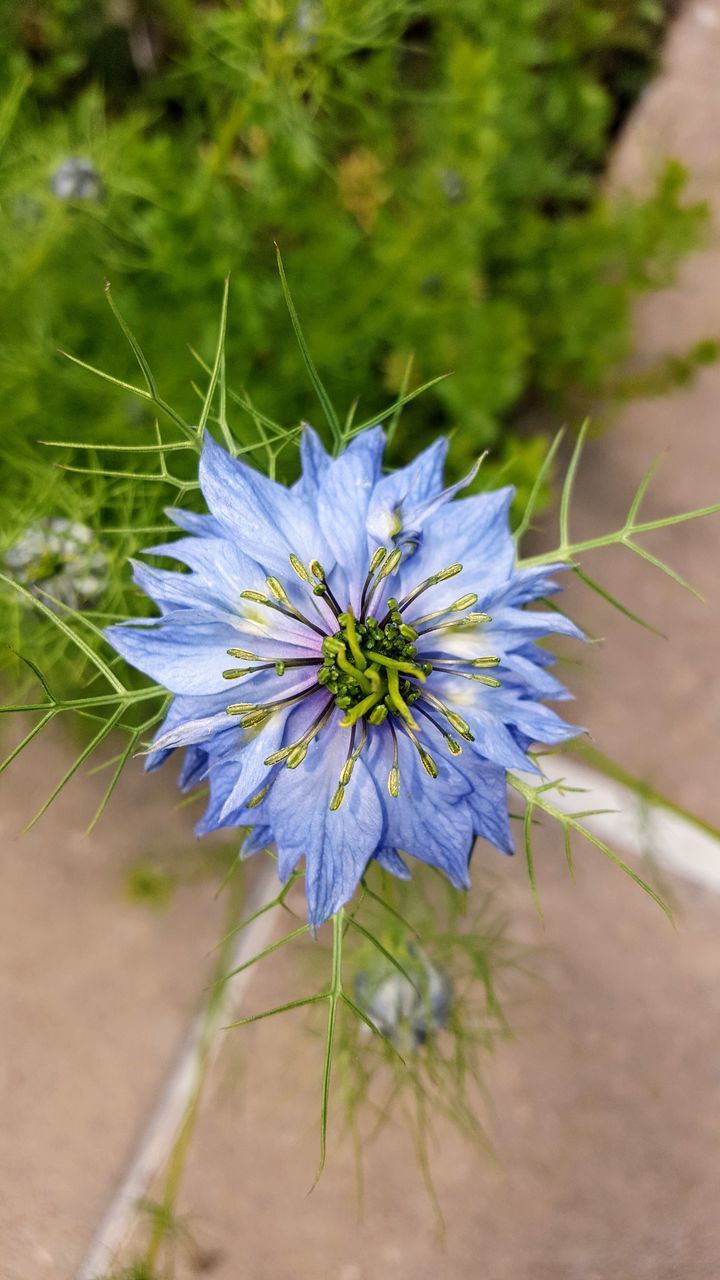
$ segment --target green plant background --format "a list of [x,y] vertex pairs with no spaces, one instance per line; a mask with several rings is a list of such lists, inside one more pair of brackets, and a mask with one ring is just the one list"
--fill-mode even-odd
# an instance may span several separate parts
[[[361,0],[252,0],[248,4],[136,3],[105,5],[87,0],[5,0],[7,39],[0,61],[6,93],[0,113],[0,396],[5,409],[1,451],[0,532],[6,547],[37,513],[73,514],[102,527],[155,526],[174,494],[163,485],[67,476],[56,466],[89,458],[38,447],[38,439],[134,443],[152,439],[153,419],[134,398],[104,388],[59,356],[58,347],[131,381],[137,373],[103,297],[104,278],[151,361],[162,395],[191,421],[198,411],[192,381],[199,373],[189,343],[207,358],[214,346],[223,276],[233,275],[227,349],[228,382],[281,424],[318,417],[278,282],[273,243],[278,241],[314,358],[341,412],[359,396],[363,419],[399,394],[412,354],[411,387],[451,370],[452,375],[408,407],[394,445],[394,462],[411,455],[438,432],[451,433],[451,470],[458,475],[487,447],[491,452],[480,483],[511,479],[526,499],[545,446],[532,421],[580,408],[601,390],[631,346],[630,303],[636,292],[668,283],[680,256],[698,240],[706,214],[683,199],[684,172],[670,160],[647,199],[607,202],[598,185],[610,140],[622,115],[652,72],[666,12],[655,0]],[[91,159],[102,184],[101,199],[60,200],[52,193],[52,175],[69,155]],[[113,540],[113,608],[122,597],[125,554],[143,543],[142,533]],[[684,377],[716,351],[711,342],[677,361]],[[106,466],[128,466],[127,456],[102,455]],[[245,418],[234,429],[254,438],[254,424]]]

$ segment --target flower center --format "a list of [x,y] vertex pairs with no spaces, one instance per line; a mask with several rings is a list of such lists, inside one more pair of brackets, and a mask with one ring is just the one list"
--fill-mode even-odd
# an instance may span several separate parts
[[[293,769],[301,765],[313,740],[323,731],[336,707],[344,712],[339,727],[350,730],[346,761],[329,808],[338,809],[356,763],[368,739],[368,726],[386,725],[392,740],[392,760],[387,787],[393,798],[400,794],[398,731],[411,741],[427,774],[436,779],[438,766],[417,735],[422,731],[436,734],[454,756],[463,749],[446,725],[466,741],[474,741],[468,723],[424,686],[432,672],[497,686],[500,681],[475,669],[497,666],[499,657],[464,658],[442,651],[444,633],[459,628],[473,628],[491,620],[487,614],[470,612],[479,598],[472,592],[433,611],[405,620],[406,611],[429,589],[459,574],[463,565],[454,564],[419,583],[401,599],[388,598],[380,621],[369,611],[381,582],[395,573],[403,552],[380,547],[372,557],[362,593],[358,618],[349,604],[344,613],[317,560],[306,566],[294,553],[288,559],[308,592],[311,612],[315,609],[318,622],[295,606],[278,578],[267,577],[268,595],[254,590],[241,591],[242,597],[299,623],[321,639],[320,656],[285,659],[234,648],[227,654],[257,665],[228,669],[222,675],[231,680],[273,670],[280,681],[291,668],[316,668],[313,681],[298,692],[262,703],[240,702],[226,707],[228,715],[238,715],[242,729],[258,729],[270,716],[324,690],[328,698],[301,737],[267,756],[264,763],[269,769],[281,764]],[[338,626],[330,632],[312,597],[322,597]],[[248,809],[260,804],[279,775],[275,774],[247,803]],[[434,645],[439,651],[418,657],[417,640]],[[422,720],[422,727],[416,720],[411,707]]]
[[340,724],[348,728],[365,716],[372,725],[380,725],[392,711],[415,727],[409,708],[421,696],[417,681],[423,683],[432,670],[431,664],[415,662],[417,631],[403,621],[398,608],[389,609],[389,620],[382,625],[371,615],[363,621],[356,620],[349,607],[346,612],[339,615],[340,629],[325,639],[322,646],[323,660],[317,678],[332,696],[337,707],[346,712]]

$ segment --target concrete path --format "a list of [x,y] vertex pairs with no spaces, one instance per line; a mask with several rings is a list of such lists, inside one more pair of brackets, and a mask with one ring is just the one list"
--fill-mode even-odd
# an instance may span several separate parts
[[[510,993],[517,1039],[501,1049],[490,1068],[495,1165],[442,1131],[434,1171],[449,1230],[445,1247],[439,1244],[409,1144],[397,1128],[390,1128],[367,1153],[365,1220],[357,1223],[352,1153],[335,1132],[327,1174],[308,1199],[316,1155],[320,1045],[294,1016],[232,1034],[213,1081],[181,1203],[205,1252],[202,1273],[216,1280],[419,1280],[438,1276],[464,1280],[709,1280],[720,1274],[720,1076],[720,898],[676,880],[666,882],[682,917],[675,935],[654,906],[594,851],[578,851],[578,885],[569,883],[557,840],[550,831],[543,839],[537,867],[547,926],[543,933],[532,909],[521,861],[488,858],[486,875],[477,865],[475,894],[499,885],[517,941],[532,948],[539,989]],[[0,1177],[0,1277],[4,1280],[71,1280],[163,1085],[208,974],[208,952],[220,924],[211,879],[192,878],[198,859],[186,853],[189,813],[175,809],[171,781],[150,783],[132,771],[93,840],[80,835],[91,809],[92,782],[80,782],[60,802],[53,821],[18,839],[13,836],[51,774],[60,774],[63,749],[56,740],[20,761],[3,788],[0,1003],[2,1115]],[[625,552],[598,557],[598,576],[611,590],[668,633],[668,643],[646,634],[574,590],[570,611],[608,639],[566,672],[578,695],[577,717],[592,727],[597,745],[716,824],[720,683],[717,678],[720,520],[674,530],[647,543],[706,592],[706,608]],[[720,0],[688,4],[670,35],[665,71],[646,95],[618,148],[612,182],[639,187],[667,153],[678,153],[691,170],[693,190],[711,201],[716,222],[710,245],[685,265],[678,288],[646,299],[637,310],[639,359],[647,359],[720,332]],[[581,536],[619,522],[645,465],[664,447],[671,450],[647,500],[648,515],[716,501],[720,471],[720,368],[713,368],[688,389],[625,409],[614,431],[591,444],[578,488],[577,529]],[[178,858],[181,886],[164,914],[129,904],[122,898],[126,870],[144,853]],[[282,993],[296,959],[268,964],[249,991],[248,1008],[259,1009]],[[198,1262],[179,1276],[201,1275]]]

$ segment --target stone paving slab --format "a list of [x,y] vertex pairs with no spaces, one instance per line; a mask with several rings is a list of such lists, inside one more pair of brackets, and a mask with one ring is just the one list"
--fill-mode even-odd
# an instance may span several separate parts
[[[214,879],[197,875],[198,863],[188,852],[189,814],[179,810],[170,777],[151,786],[139,771],[128,770],[111,807],[91,838],[83,833],[99,799],[98,780],[76,779],[59,800],[53,815],[23,836],[19,831],[67,765],[67,742],[51,735],[22,754],[4,780],[0,840],[1,879],[0,916],[0,1276],[4,1280],[64,1280],[74,1272],[167,1075],[199,999],[208,969],[208,954],[219,928]],[[127,901],[124,888],[129,870],[146,856],[159,854],[176,863],[180,882],[169,907],[161,912]]]
[[[524,981],[508,1003],[516,1038],[497,1051],[488,1075],[492,1110],[485,1113],[497,1155],[496,1162],[461,1140],[454,1128],[438,1127],[432,1168],[447,1227],[446,1241],[440,1241],[409,1138],[396,1123],[366,1150],[364,1217],[359,1221],[353,1153],[337,1119],[331,1130],[330,1157],[322,1181],[308,1196],[316,1164],[323,1016],[293,1016],[229,1032],[227,1050],[201,1122],[181,1206],[209,1260],[212,1280],[438,1280],[712,1280],[720,1271],[720,1219],[715,1211],[720,1185],[720,1078],[716,1067],[720,1009],[720,903],[694,889],[671,885],[682,918],[678,934],[653,904],[594,851],[578,852],[578,883],[571,885],[556,841],[547,837],[539,844],[540,890],[547,923],[544,933],[534,913],[521,861],[503,861],[490,877],[538,980],[529,991]],[[249,1007],[259,1010],[285,998],[298,958],[268,964],[255,983]],[[477,866],[475,896],[483,893],[483,876]],[[191,1266],[180,1270],[181,1280],[201,1274]]]

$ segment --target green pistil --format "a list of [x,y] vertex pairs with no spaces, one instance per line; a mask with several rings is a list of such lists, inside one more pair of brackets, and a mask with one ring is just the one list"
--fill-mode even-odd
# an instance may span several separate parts
[[364,670],[368,664],[365,656],[360,646],[353,610],[349,607],[346,613],[340,615],[339,620],[343,626],[352,655],[357,666],[360,670]]
[[389,689],[388,700],[394,710],[411,728],[415,729],[419,727],[413,717],[408,706],[403,697],[400,690],[398,671],[391,667],[388,672],[387,680]]
[[416,727],[409,708],[419,695],[418,684],[424,682],[432,667],[416,662],[415,629],[404,623],[396,609],[383,627],[371,616],[362,621],[356,619],[353,609],[349,608],[337,618],[342,628],[323,642],[323,662],[318,673],[318,680],[334,698],[336,706],[345,713],[341,722],[343,727],[352,727],[365,717],[374,725],[379,725],[393,712],[411,726]]
[[424,681],[426,677],[421,667],[414,663],[394,659],[378,653],[372,650],[367,650],[366,655],[370,661],[381,665],[388,668],[396,673],[401,672],[406,673],[419,680]]

